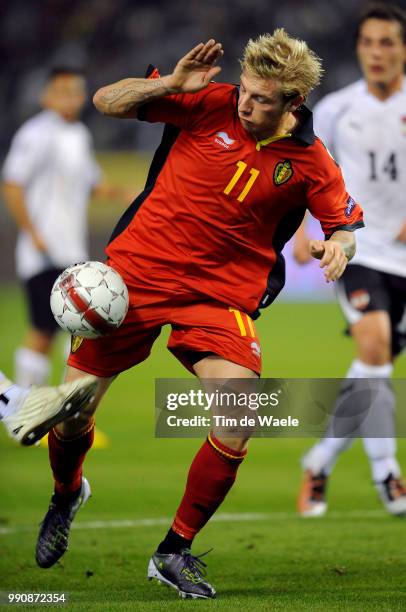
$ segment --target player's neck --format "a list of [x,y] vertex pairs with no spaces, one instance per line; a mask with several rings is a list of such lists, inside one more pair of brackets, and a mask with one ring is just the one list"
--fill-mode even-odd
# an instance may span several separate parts
[[284,130],[285,134],[291,134],[297,127],[299,123],[299,119],[298,118],[293,112],[289,112],[287,115],[285,120],[282,126],[282,130]]
[[257,141],[265,140],[270,138],[274,138],[283,137],[289,135],[294,131],[298,124],[298,120],[293,113],[287,113],[283,115],[279,123],[272,129],[260,134],[256,134],[255,137]]
[[53,113],[63,121],[67,123],[74,123],[78,121],[79,120],[79,116],[75,114],[66,114],[58,108],[56,108],[49,104],[42,104],[42,108],[47,111],[49,111]]
[[377,98],[382,101],[384,101],[390,97],[398,91],[402,90],[403,86],[403,81],[404,77],[403,73],[400,74],[394,79],[389,83],[385,83],[367,82],[367,87],[369,92]]

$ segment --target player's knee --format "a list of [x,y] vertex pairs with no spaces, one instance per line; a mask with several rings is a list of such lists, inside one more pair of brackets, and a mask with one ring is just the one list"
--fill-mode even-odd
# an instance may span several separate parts
[[352,326],[351,331],[357,346],[357,350],[359,359],[368,365],[377,366],[382,365],[391,361],[392,353],[391,344],[392,340],[391,335],[391,323],[387,312],[373,312],[365,314],[359,322]]
[[213,432],[216,438],[223,444],[236,451],[243,451],[247,446],[249,440],[255,432],[257,427],[257,422],[251,413],[247,414],[245,409],[241,410],[233,411],[226,415],[225,414],[213,416]]
[[[247,448],[249,439],[246,434],[242,437],[229,437],[223,428],[221,435],[216,435],[215,431],[213,432],[216,438],[225,446],[235,451],[240,452],[244,451]],[[230,433],[234,436],[237,434]]]
[[359,356],[361,360],[368,365],[377,366],[383,365],[391,361],[391,347],[388,339],[383,336],[376,335],[365,339],[362,343],[359,343]]
[[76,437],[88,430],[92,423],[92,418],[87,419],[80,417],[73,420],[71,419],[59,424],[55,428],[56,432],[62,437],[67,439]]
[[65,438],[70,438],[75,437],[88,430],[94,420],[94,414],[98,404],[92,403],[81,410],[79,414],[58,424],[55,428],[58,434]]

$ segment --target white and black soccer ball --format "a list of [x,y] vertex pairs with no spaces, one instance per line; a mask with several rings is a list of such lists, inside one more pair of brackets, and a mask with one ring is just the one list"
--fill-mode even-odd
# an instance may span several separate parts
[[85,338],[96,338],[109,334],[121,325],[127,313],[129,301],[127,287],[119,273],[109,266],[97,261],[90,261],[71,266],[61,273],[53,285],[50,298],[50,304],[54,317],[61,328],[73,335]]

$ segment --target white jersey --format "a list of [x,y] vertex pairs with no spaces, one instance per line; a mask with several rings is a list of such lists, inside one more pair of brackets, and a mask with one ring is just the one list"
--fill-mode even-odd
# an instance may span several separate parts
[[91,134],[82,122],[67,122],[53,111],[43,111],[24,123],[15,135],[3,167],[3,178],[5,182],[17,184],[24,188],[25,202],[32,223],[47,246],[47,254],[40,253],[34,246],[28,233],[20,232],[17,240],[16,257],[17,273],[20,278],[27,279],[51,267],[64,268],[73,263],[88,259],[87,242],[87,208],[90,192],[99,183],[101,174],[93,154]]
[[314,131],[322,140],[341,166],[347,189],[364,209],[365,228],[357,232],[357,252],[351,263],[363,265],[378,270],[406,277],[406,244],[396,240],[402,224],[406,221],[406,78],[402,89],[383,102],[368,92],[366,83],[363,79],[323,98],[314,108]]

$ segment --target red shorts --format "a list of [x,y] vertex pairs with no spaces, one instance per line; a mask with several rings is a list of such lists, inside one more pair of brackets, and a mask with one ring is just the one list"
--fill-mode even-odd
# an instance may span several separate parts
[[248,315],[205,296],[192,293],[179,285],[179,289],[161,289],[153,286],[137,285],[124,273],[118,269],[126,281],[129,292],[130,306],[125,321],[117,330],[108,336],[93,340],[73,338],[71,354],[68,359],[68,365],[100,377],[110,377],[132,367],[146,359],[150,354],[153,343],[160,334],[162,326],[170,323],[172,330],[168,343],[168,348],[188,370],[194,373],[193,366],[199,359],[195,353],[212,353],[261,374],[261,354],[260,343],[252,320]]

